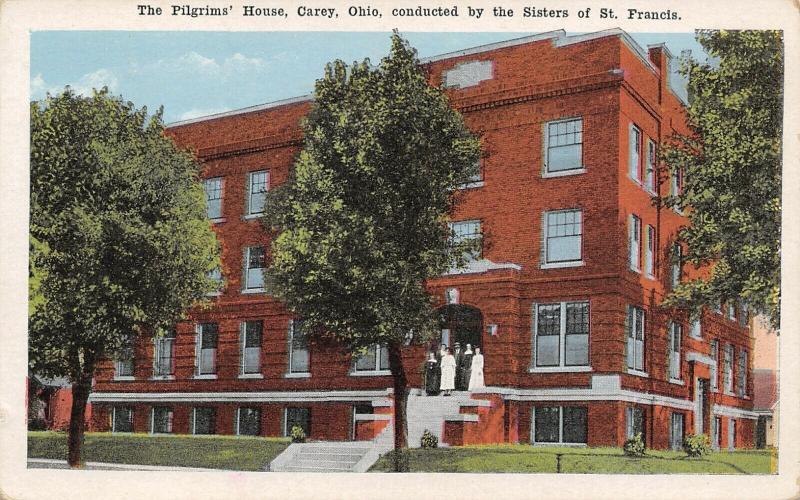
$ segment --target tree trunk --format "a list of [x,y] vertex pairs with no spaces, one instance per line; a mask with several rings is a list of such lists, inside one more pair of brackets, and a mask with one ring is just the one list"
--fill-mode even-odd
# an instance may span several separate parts
[[407,380],[401,357],[401,344],[395,343],[387,345],[394,387],[394,464],[395,472],[402,472],[404,468],[402,457],[404,451],[407,447],[407,420],[406,415],[407,393]]
[[68,465],[72,468],[81,468],[83,465],[81,458],[81,449],[84,438],[85,426],[85,416],[88,399],[91,389],[92,372],[89,372],[88,378],[85,372],[80,379],[72,384],[72,403],[70,420],[68,438]]

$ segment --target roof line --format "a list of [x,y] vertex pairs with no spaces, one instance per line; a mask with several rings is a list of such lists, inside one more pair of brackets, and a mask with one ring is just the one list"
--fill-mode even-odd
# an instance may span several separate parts
[[[618,36],[644,64],[652,73],[657,74],[658,70],[650,60],[647,53],[626,31],[618,27],[599,31],[568,36],[563,29],[555,30],[509,40],[487,44],[419,59],[421,63],[426,64],[452,58],[478,54],[496,50],[549,39],[553,40],[553,46],[560,47],[610,36]],[[291,104],[313,100],[313,95],[307,94],[300,96],[266,103],[195,118],[168,123],[166,128],[171,128],[209,120],[249,113]]]

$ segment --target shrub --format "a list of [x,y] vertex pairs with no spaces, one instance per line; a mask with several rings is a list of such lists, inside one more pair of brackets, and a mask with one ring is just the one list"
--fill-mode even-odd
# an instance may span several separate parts
[[706,434],[694,434],[686,437],[683,444],[683,448],[689,457],[699,457],[710,452],[711,448],[709,438]]
[[635,436],[629,439],[624,443],[623,449],[625,456],[638,457],[644,456],[645,449],[645,445],[642,439],[641,433],[637,433]]
[[421,438],[421,446],[423,449],[438,448],[438,438],[434,435],[427,429],[425,429]]
[[409,472],[410,468],[410,459],[409,454],[406,450],[400,449],[402,450],[392,450],[386,455],[389,462],[392,466],[392,472]]
[[306,439],[306,435],[304,429],[299,425],[294,425],[291,429],[290,435],[292,443],[303,443]]

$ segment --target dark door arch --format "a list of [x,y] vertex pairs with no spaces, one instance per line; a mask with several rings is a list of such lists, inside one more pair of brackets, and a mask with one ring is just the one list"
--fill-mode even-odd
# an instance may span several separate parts
[[463,347],[470,343],[472,347],[482,346],[482,342],[483,320],[481,311],[477,308],[472,306],[459,304],[451,304],[441,307],[438,311],[440,328],[442,332],[442,337],[439,342],[445,344],[452,348],[456,341]]

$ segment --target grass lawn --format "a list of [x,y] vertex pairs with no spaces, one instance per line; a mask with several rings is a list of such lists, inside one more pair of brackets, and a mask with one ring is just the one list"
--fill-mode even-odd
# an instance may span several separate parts
[[[179,435],[153,436],[145,434],[131,434],[87,433],[82,450],[83,461],[151,465],[158,465],[260,471],[291,443],[285,438],[244,437],[232,436],[195,436]],[[28,432],[28,457],[67,460],[67,437],[65,433],[47,432]]]
[[[717,474],[769,474],[775,471],[776,457],[773,450],[748,450],[729,452],[715,452],[701,458],[687,458],[684,452],[648,450],[646,456],[641,458],[629,458],[618,448],[578,448],[534,447],[527,445],[488,445],[430,449],[413,449],[409,451],[409,472],[513,472],[536,473],[594,473],[647,474],[676,473]],[[388,457],[383,457],[371,468],[371,472],[388,472],[393,467]]]

